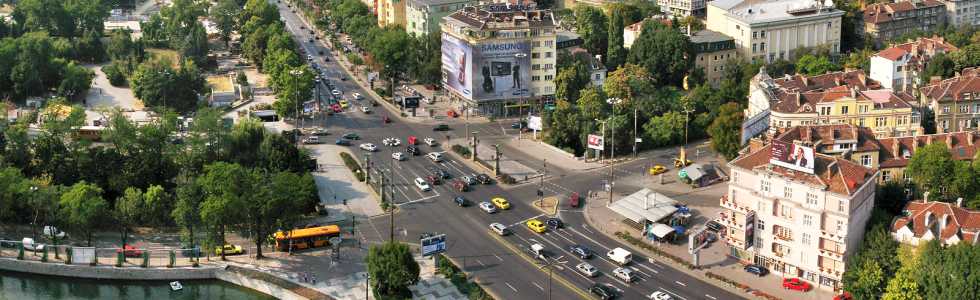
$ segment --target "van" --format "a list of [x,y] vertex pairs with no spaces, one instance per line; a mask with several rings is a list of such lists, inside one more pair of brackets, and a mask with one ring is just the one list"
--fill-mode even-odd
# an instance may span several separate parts
[[622,266],[626,265],[630,263],[632,259],[632,254],[628,251],[624,249],[618,247],[607,252],[607,257],[611,260],[615,262],[619,265]]

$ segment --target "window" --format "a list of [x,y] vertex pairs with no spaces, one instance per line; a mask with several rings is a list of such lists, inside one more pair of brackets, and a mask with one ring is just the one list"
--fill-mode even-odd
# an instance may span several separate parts
[[770,182],[767,180],[762,180],[761,183],[761,187],[760,189],[764,192],[769,192],[770,190]]
[[944,114],[948,114],[950,111],[950,106],[948,105],[944,105],[942,108],[942,110]]
[[942,120],[941,125],[942,125],[941,128],[943,128],[945,130],[949,128],[949,120]]
[[839,200],[838,207],[838,211],[840,212],[844,212],[846,208],[846,201],[844,200]]
[[810,245],[811,243],[811,238],[810,234],[806,233],[802,233],[801,240],[804,245]]
[[868,105],[863,105],[859,106],[859,113],[867,113],[868,111]]
[[803,215],[803,225],[806,226],[812,226],[813,224],[813,216],[809,215]]
[[739,174],[738,172],[733,172],[733,175],[732,180],[734,183],[738,184]]
[[551,58],[552,56],[552,52],[545,52],[545,57],[547,58]]
[[862,155],[860,158],[861,163],[862,165],[867,167],[871,167],[872,159],[870,155]]
[[766,36],[766,30],[765,32],[764,30],[760,32],[760,36],[761,38],[765,38]]
[[532,81],[538,81],[540,80],[540,76],[534,75],[536,76],[532,76]]
[[843,231],[844,229],[844,222],[842,220],[838,220],[836,221],[837,225],[837,232],[839,233]]
[[765,222],[762,220],[757,218],[756,221],[756,226],[758,230],[763,231],[765,230]]
[[817,202],[817,194],[807,193],[807,197],[806,195],[807,201],[806,200],[807,205],[817,206],[815,205],[819,204]]
[[540,65],[538,64],[533,64],[532,66],[532,70],[540,70]]
[[752,46],[752,53],[756,53],[757,51],[757,44],[753,43]]
[[891,178],[891,172],[887,170],[882,170],[882,180],[886,182],[890,180]]
[[553,76],[551,75],[545,75],[544,78],[544,80],[548,81],[553,80]]
[[764,52],[765,51],[765,47],[766,43],[764,42],[762,43],[760,43],[760,51]]
[[787,205],[781,205],[781,213],[780,215],[787,218],[792,218],[792,207]]
[[968,105],[964,104],[962,105],[960,105],[959,110],[960,113],[969,113],[969,109]]
[[884,117],[877,117],[875,120],[875,126],[878,127],[886,126],[886,118]]
[[553,45],[553,41],[545,41],[544,44],[547,47],[551,47]]
[[792,197],[792,188],[791,188],[787,186],[785,187],[784,188],[784,198],[791,199]]
[[828,115],[830,114],[831,108],[829,107],[821,107],[820,110],[820,115]]
[[841,109],[841,114],[843,115],[847,115],[849,112],[849,107],[847,106],[842,106]]
[[545,64],[544,67],[545,70],[549,70],[553,68],[553,64]]
[[905,172],[904,174],[903,172],[903,178],[907,184],[911,182],[911,178],[910,173]]
[[758,32],[754,31],[752,33],[752,38],[754,39],[758,38]]
[[532,53],[532,59],[536,59],[540,57],[539,53]]
[[533,43],[533,47],[539,47],[541,46],[541,42],[539,41],[534,41]]

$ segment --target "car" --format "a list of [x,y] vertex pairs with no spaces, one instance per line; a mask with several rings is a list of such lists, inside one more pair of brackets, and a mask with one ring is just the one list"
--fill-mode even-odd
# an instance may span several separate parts
[[768,269],[763,266],[754,264],[750,264],[743,267],[744,271],[755,275],[760,277],[764,276],[769,273]]
[[427,181],[428,182],[433,185],[437,185],[441,184],[441,179],[438,177],[433,175],[429,175],[425,177]]
[[720,232],[724,229],[723,225],[716,221],[713,220],[706,223],[705,226],[707,229],[716,232]]
[[490,214],[497,212],[497,210],[495,206],[489,202],[483,201],[478,204],[481,210],[485,211],[487,213],[492,213]]
[[596,283],[589,288],[589,292],[597,296],[602,300],[607,300],[615,298],[615,294],[611,288],[602,284]]
[[343,109],[337,104],[332,104],[330,107],[331,110],[335,113],[339,113],[343,112]]
[[305,138],[302,140],[303,144],[320,144],[320,140],[318,136],[309,136]]
[[339,96],[343,93],[342,92],[336,89],[335,89],[331,91],[331,94],[335,96]]
[[402,144],[401,143],[400,139],[392,137],[391,137],[383,139],[383,143],[387,146],[391,146],[392,147],[399,146]]
[[215,248],[215,255],[240,255],[245,253],[245,251],[241,245],[227,244],[222,246]]
[[25,250],[30,251],[40,251],[44,250],[45,246],[44,244],[36,243],[34,239],[26,237],[22,239],[22,243]]
[[0,237],[0,247],[7,248],[14,248],[16,247],[16,243],[13,240],[6,237]]
[[338,139],[335,141],[335,145],[348,146],[352,145],[351,144],[349,140],[343,139]]
[[348,101],[344,100],[340,100],[339,103],[340,107],[346,109],[349,105]]
[[573,245],[569,246],[568,251],[581,259],[588,259],[592,257],[592,251],[588,248],[584,246],[580,245]]
[[671,296],[663,291],[656,291],[647,296],[648,299],[661,300],[671,300],[674,298]]
[[558,229],[563,228],[563,222],[558,218],[548,218],[545,223],[546,223],[548,227],[554,230]]
[[363,99],[363,97],[360,93],[356,92],[352,94],[352,95],[355,100],[359,100]]
[[510,208],[511,206],[507,200],[503,198],[497,197],[492,199],[491,200],[491,201],[494,205],[500,209],[505,210]]
[[433,131],[446,131],[450,130],[450,129],[449,125],[445,124],[439,124],[433,127]]
[[444,179],[448,179],[451,178],[451,174],[448,171],[441,169],[436,168],[434,173]]
[[359,147],[360,149],[371,152],[377,151],[377,146],[371,143],[363,143],[359,145]]
[[491,230],[501,236],[505,236],[509,234],[510,234],[510,230],[504,225],[500,223],[491,223],[490,226]]
[[544,223],[536,219],[531,219],[526,222],[526,226],[532,231],[538,233],[543,233],[547,231],[547,227],[544,224]]
[[354,133],[347,133],[342,136],[342,138],[352,140],[359,140],[360,138],[358,134]]
[[413,156],[417,156],[421,154],[421,152],[417,147],[413,146],[409,146],[406,148],[406,152],[413,155]]
[[307,60],[311,62],[313,61],[313,57],[311,55],[307,55]]
[[455,196],[453,200],[456,205],[460,207],[464,207],[469,206],[469,202],[465,197],[461,196]]
[[329,133],[326,129],[322,128],[315,128],[310,131],[310,133],[313,135],[320,136],[324,136],[329,135]]
[[474,176],[464,176],[460,179],[469,185],[474,185],[478,183]]
[[484,174],[478,174],[476,177],[477,181],[478,181],[483,184],[491,184],[492,182],[492,180],[488,175]]
[[452,185],[455,190],[459,192],[464,192],[468,191],[469,187],[469,185],[462,181],[457,179],[452,182]]
[[432,189],[431,188],[427,181],[421,178],[422,177],[417,177],[414,181],[415,185],[422,191],[429,191]]
[[42,231],[44,235],[50,238],[55,238],[62,239],[66,237],[66,233],[53,226],[44,226]]
[[360,110],[364,113],[366,114],[370,114],[372,111],[370,107],[368,106],[361,106]]
[[617,267],[617,268],[613,270],[613,275],[618,278],[626,282],[627,283],[631,283],[632,281],[636,280],[636,276],[631,269],[626,268],[622,267]]
[[783,278],[782,285],[784,289],[796,290],[803,292],[808,292],[812,288],[811,284],[798,278]]
[[441,162],[442,160],[442,154],[437,152],[434,152],[427,154],[427,157],[434,162]]
[[430,137],[427,137],[422,141],[426,144],[433,147],[437,145],[439,145],[438,144],[435,139],[434,139]]
[[834,296],[833,300],[853,300],[853,297],[849,292],[845,291],[841,293]]
[[117,253],[123,253],[124,257],[135,258],[141,257],[143,253],[143,251],[135,247],[128,244],[124,244],[122,248],[116,250]]
[[667,168],[659,164],[649,168],[648,173],[650,175],[656,175],[661,174],[667,171]]
[[593,277],[597,276],[599,272],[597,268],[590,264],[586,262],[582,262],[575,266],[576,270],[585,275],[588,277]]
[[407,156],[401,152],[393,152],[391,158],[398,161],[402,161],[408,158],[407,157]]

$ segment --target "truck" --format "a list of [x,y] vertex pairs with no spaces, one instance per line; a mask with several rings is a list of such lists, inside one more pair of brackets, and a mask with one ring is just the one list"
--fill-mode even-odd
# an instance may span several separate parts
[[530,246],[530,250],[531,254],[533,254],[535,259],[545,260],[547,257],[547,255],[544,249],[544,246],[540,244],[536,243]]
[[618,247],[607,252],[607,257],[621,266],[624,266],[630,263],[632,259],[632,254],[628,251],[624,249]]

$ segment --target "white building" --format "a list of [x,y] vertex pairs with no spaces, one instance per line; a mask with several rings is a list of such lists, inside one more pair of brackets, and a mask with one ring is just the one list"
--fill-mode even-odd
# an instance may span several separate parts
[[946,22],[957,27],[964,25],[980,25],[980,0],[943,0],[946,7]]
[[[784,277],[798,277],[826,290],[841,288],[846,259],[858,249],[874,204],[877,172],[851,161],[810,151],[811,155],[802,155],[812,160],[810,168],[799,167],[775,149],[789,149],[794,144],[760,145],[754,142],[742,155],[730,162],[731,176],[728,193],[719,201],[723,209],[719,222],[727,226],[726,242],[730,247],[730,255],[744,261],[759,264]],[[785,163],[773,163],[772,159],[782,157]]]
[[715,0],[707,4],[707,21],[706,28],[733,37],[740,56],[755,61],[760,60],[769,62],[779,59],[793,59],[794,50],[805,47],[827,46],[832,53],[839,53],[843,11],[836,9],[831,0],[820,1],[816,0]]
[[671,14],[680,17],[690,16],[694,15],[703,16],[706,2],[710,2],[710,0],[657,0],[657,4],[663,12]]
[[870,78],[880,82],[883,88],[904,91],[908,91],[916,89],[922,85],[920,74],[925,68],[928,62],[934,55],[949,53],[959,49],[947,42],[942,37],[922,38],[902,44],[892,46],[879,52],[870,58]]

